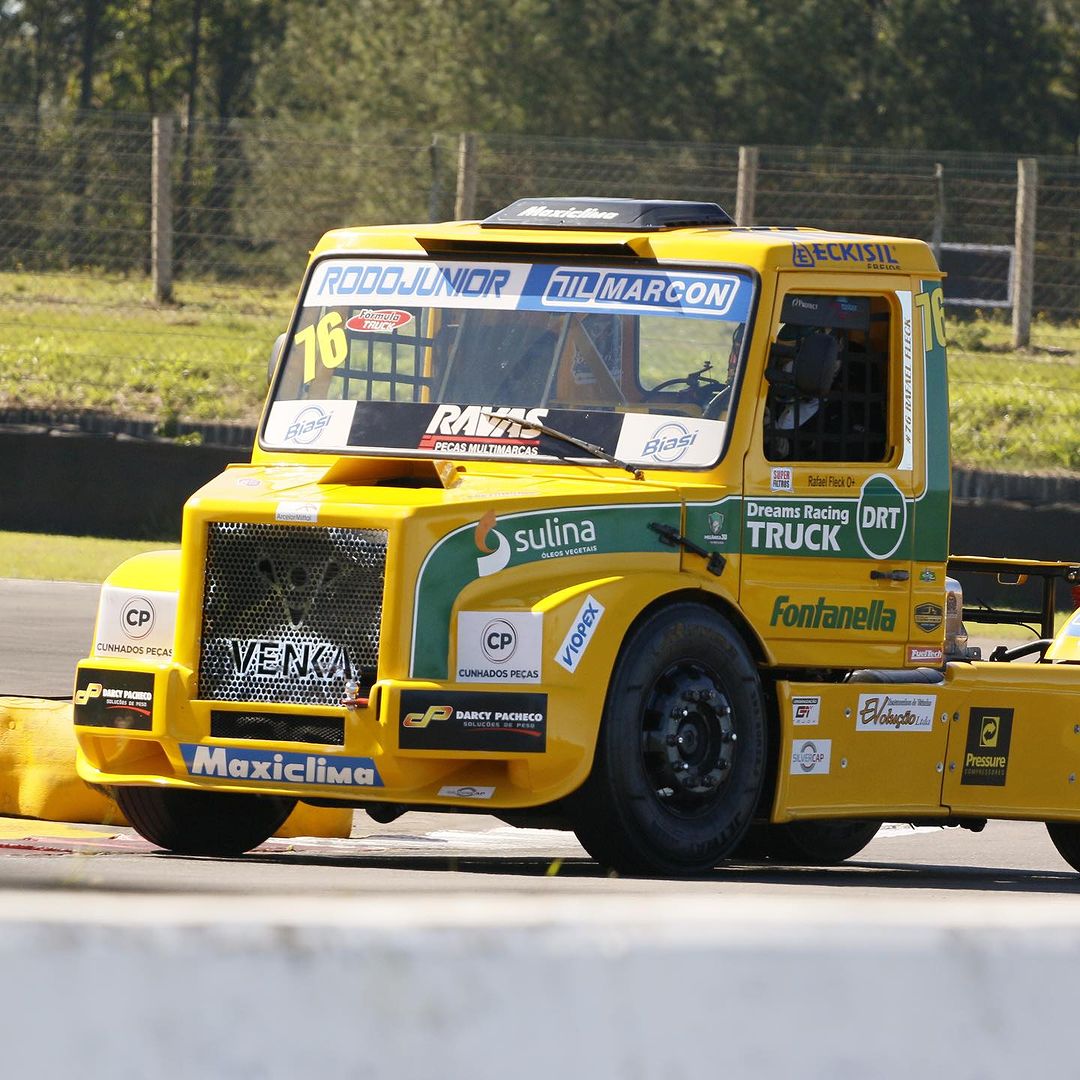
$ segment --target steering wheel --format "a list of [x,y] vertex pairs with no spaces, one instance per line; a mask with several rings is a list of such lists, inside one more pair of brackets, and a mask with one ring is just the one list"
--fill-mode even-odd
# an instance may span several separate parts
[[711,361],[706,361],[703,367],[684,376],[678,376],[663,381],[650,389],[650,396],[654,394],[674,393],[678,401],[691,403],[703,407],[713,400],[725,388],[725,384],[705,374],[712,368]]

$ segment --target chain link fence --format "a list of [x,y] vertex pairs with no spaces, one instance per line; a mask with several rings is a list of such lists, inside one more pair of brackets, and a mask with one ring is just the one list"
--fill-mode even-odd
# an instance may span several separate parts
[[[738,146],[485,135],[476,138],[470,187],[461,188],[458,134],[391,130],[344,131],[338,126],[245,120],[176,125],[168,168],[171,197],[172,298],[156,303],[151,283],[152,117],[96,113],[37,116],[0,110],[0,419],[108,414],[151,423],[164,434],[180,434],[196,421],[254,422],[261,404],[269,348],[286,323],[308,251],[324,230],[344,225],[449,219],[462,207],[461,190],[476,191],[469,210],[481,217],[520,196],[597,195],[714,200],[734,211],[740,196]],[[1017,161],[1006,155],[761,146],[756,153],[753,222],[912,235],[937,244],[945,264],[964,256],[951,281],[975,297],[1004,297],[1016,223]],[[1028,454],[1008,434],[1021,412],[1057,433],[1046,463],[1080,471],[1080,158],[1040,158],[1031,347],[1020,367],[1009,356],[1008,303],[988,299],[985,318],[972,318],[980,305],[953,308],[952,384],[965,421],[954,426],[960,453],[974,452],[983,464],[1019,465]]]

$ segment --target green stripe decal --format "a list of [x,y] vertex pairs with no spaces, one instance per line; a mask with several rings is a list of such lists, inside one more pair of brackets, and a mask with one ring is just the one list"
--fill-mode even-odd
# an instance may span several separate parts
[[922,281],[922,293],[915,296],[916,311],[921,315],[925,360],[926,490],[917,505],[918,524],[915,535],[915,559],[922,562],[943,562],[948,558],[949,546],[951,465],[950,460],[947,361],[944,320],[943,293],[941,281]]
[[415,594],[413,646],[411,669],[412,677],[444,681],[448,676],[450,621],[454,604],[461,591],[473,581],[516,566],[583,555],[627,553],[664,553],[677,565],[679,553],[663,543],[648,526],[654,522],[680,529],[681,507],[676,503],[555,508],[497,516],[491,511],[479,521],[453,531],[433,547],[420,570]]

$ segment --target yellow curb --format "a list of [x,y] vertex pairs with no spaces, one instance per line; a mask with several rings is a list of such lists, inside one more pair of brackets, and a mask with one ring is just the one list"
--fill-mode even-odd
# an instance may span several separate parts
[[84,838],[91,839],[112,838],[117,836],[117,832],[90,828],[83,828],[56,822],[46,822],[24,819],[1,819],[0,824],[0,840],[10,840],[52,838]]
[[[75,745],[71,702],[19,697],[0,697],[0,815],[60,822],[118,825],[127,824],[115,803],[85,784],[75,772]],[[275,836],[349,837],[351,831],[353,810],[299,805]]]

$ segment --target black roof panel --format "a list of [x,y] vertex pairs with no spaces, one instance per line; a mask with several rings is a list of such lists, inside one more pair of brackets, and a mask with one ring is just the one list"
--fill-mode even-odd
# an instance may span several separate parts
[[718,204],[707,202],[626,199],[622,198],[537,198],[519,199],[481,222],[483,227],[510,227],[638,230],[643,231],[684,226],[729,226],[735,223]]

